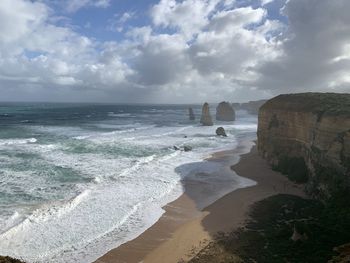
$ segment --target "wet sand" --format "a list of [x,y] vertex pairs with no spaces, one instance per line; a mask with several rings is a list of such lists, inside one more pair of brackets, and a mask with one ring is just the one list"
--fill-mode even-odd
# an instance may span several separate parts
[[[170,263],[174,262],[185,261],[191,258],[211,241],[215,237],[218,232],[227,232],[241,226],[245,223],[250,206],[256,202],[273,195],[281,193],[304,196],[302,189],[296,185],[290,182],[287,178],[280,174],[271,170],[266,161],[259,156],[255,146],[249,153],[241,156],[240,161],[235,165],[231,169],[239,175],[253,180],[258,183],[254,186],[248,187],[235,190],[216,201],[212,204],[203,209],[198,208],[198,203],[191,193],[198,191],[198,185],[193,185],[186,188],[185,194],[173,202],[168,204],[164,208],[166,212],[163,215],[156,223],[137,238],[109,252],[95,262],[102,263],[131,263],[135,262],[154,263]],[[214,154],[212,158],[219,160],[226,160],[233,157],[234,152],[228,151]]]

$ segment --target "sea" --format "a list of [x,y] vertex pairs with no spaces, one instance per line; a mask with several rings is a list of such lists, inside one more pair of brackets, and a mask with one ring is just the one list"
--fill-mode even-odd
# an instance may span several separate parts
[[[199,125],[199,120],[201,109],[200,105],[126,105],[91,104],[16,103],[0,103],[0,255],[6,255],[22,259],[28,262],[92,262],[110,250],[138,236],[157,221],[164,212],[163,206],[179,197],[185,190],[186,180],[197,181],[209,188],[208,194],[203,195],[203,200],[212,201],[235,189],[249,186],[255,183],[234,173],[221,173],[223,167],[222,163],[208,159],[213,152],[225,150],[238,150],[234,162],[238,162],[240,154],[248,152],[256,137],[257,117],[242,111],[236,112],[237,120],[233,122],[216,122],[214,126],[208,127]],[[221,125],[226,129],[227,137],[216,136],[215,129]],[[189,121],[188,114],[188,106],[193,108],[197,118],[196,121]],[[185,146],[192,146],[192,151],[175,150]],[[214,118],[214,104],[211,109]]]

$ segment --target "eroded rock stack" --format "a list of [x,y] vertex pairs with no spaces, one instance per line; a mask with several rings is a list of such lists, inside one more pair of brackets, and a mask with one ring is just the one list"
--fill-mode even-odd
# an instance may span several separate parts
[[223,121],[234,121],[235,119],[235,112],[233,108],[230,103],[226,102],[220,102],[216,109],[216,120]]
[[189,113],[189,120],[195,120],[195,115],[193,110],[191,107],[188,109]]
[[213,123],[212,118],[210,114],[209,105],[206,101],[203,105],[202,109],[202,113],[200,121],[201,124],[205,126],[213,126]]
[[306,190],[316,197],[326,197],[339,188],[349,187],[350,173],[350,94],[320,93],[305,93],[299,94],[280,95],[268,101],[260,108],[258,126],[258,147],[259,153],[271,163],[275,168],[287,174],[300,177],[301,173],[307,174],[307,180]]

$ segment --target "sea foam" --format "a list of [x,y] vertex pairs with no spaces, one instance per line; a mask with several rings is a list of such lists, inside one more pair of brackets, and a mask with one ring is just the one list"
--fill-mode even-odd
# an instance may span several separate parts
[[[213,161],[202,161],[216,150],[236,148],[243,134],[250,133],[246,139],[254,139],[256,126],[249,121],[224,125],[229,136],[225,138],[215,136],[215,127],[203,127],[192,124],[172,125],[145,125],[138,122],[120,124],[109,121],[92,123],[88,125],[97,129],[66,126],[31,126],[29,130],[41,136],[40,142],[28,139],[12,140],[13,144],[9,144],[9,140],[0,140],[0,147],[15,154],[17,157],[10,158],[0,156],[6,162],[3,171],[7,188],[18,189],[33,199],[33,205],[22,206],[20,201],[16,207],[10,207],[0,222],[0,254],[22,258],[29,262],[92,262],[109,250],[136,237],[156,222],[164,212],[162,207],[182,194],[187,181],[196,181],[213,194],[203,196],[202,206],[237,188],[251,185],[255,182],[240,177],[231,172],[220,163]],[[180,147],[186,145],[192,146],[194,151],[186,152],[173,150],[175,145]],[[108,114],[112,117],[125,119],[128,115],[120,116]],[[143,111],[150,114],[158,112],[152,109]],[[24,167],[16,172],[14,167]],[[171,115],[177,111],[170,110]],[[248,151],[248,146],[242,153]]]

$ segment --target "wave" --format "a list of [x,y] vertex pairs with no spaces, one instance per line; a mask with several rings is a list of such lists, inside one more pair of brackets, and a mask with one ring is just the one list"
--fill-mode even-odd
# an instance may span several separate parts
[[[187,124],[157,127],[154,123],[147,124],[120,122],[124,125],[115,124],[110,120],[103,122],[91,122],[88,129],[84,126],[75,127],[53,126],[35,126],[31,127],[40,134],[40,143],[28,141],[21,147],[13,147],[17,153],[36,154],[30,169],[30,173],[16,172],[11,183],[21,182],[29,185],[33,192],[38,191],[42,194],[47,194],[45,203],[24,212],[17,210],[9,219],[6,229],[1,227],[4,232],[0,234],[0,254],[10,255],[32,262],[92,262],[107,251],[132,239],[154,224],[164,212],[162,207],[182,194],[186,183],[194,180],[203,184],[203,189],[216,192],[220,195],[237,187],[242,187],[251,184],[228,171],[222,170],[222,164],[210,161],[201,162],[215,149],[237,147],[237,135],[250,130],[255,137],[251,123],[235,123],[224,126],[230,137],[224,138],[215,136],[215,127],[205,127]],[[192,152],[174,151],[173,145],[189,145],[193,147]],[[41,189],[51,184],[57,193],[62,194],[59,198]],[[36,172],[43,181],[33,180]],[[108,125],[112,131],[105,132]],[[10,161],[0,155],[1,160]],[[207,202],[210,195],[202,199]],[[11,165],[16,165],[13,158]]]
[[17,145],[19,145],[31,143],[36,143],[37,141],[37,139],[35,138],[28,138],[26,139],[1,139],[0,142],[0,146]]
[[136,116],[131,114],[132,113],[118,113],[110,112],[109,111],[108,116],[112,117],[125,118],[136,118]]

